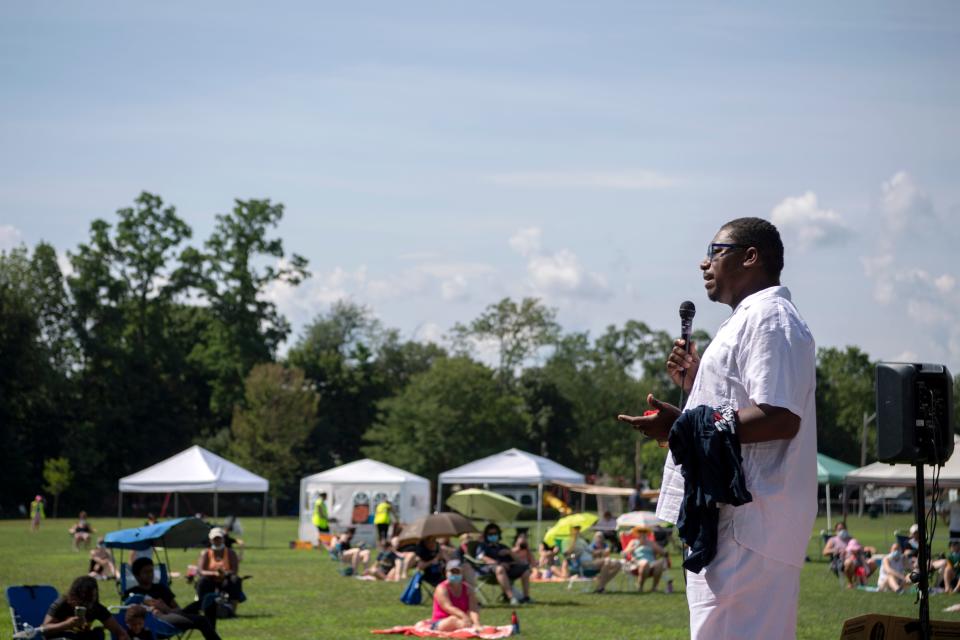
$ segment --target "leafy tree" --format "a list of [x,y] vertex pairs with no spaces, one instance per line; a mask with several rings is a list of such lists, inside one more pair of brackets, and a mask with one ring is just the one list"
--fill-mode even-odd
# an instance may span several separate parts
[[305,455],[306,459],[318,468],[358,458],[362,442],[359,434],[364,434],[377,418],[377,402],[402,390],[414,374],[427,370],[435,359],[446,354],[439,347],[412,342],[401,342],[396,331],[384,329],[367,308],[350,302],[339,301],[328,312],[317,316],[288,353],[288,362],[303,369],[316,386],[322,400],[315,425],[310,437]]
[[[204,252],[192,251],[183,256],[184,266],[181,279],[196,286],[210,306],[216,321],[210,324],[191,357],[212,373],[211,409],[222,418],[228,417],[243,394],[243,380],[254,364],[273,360],[278,346],[289,334],[290,326],[271,301],[263,295],[267,287],[275,283],[298,284],[308,276],[306,259],[294,253],[286,260],[281,239],[268,237],[270,229],[277,226],[282,218],[283,205],[254,199],[245,201],[237,200],[231,213],[217,215],[215,229],[204,244]],[[274,264],[262,265],[265,258],[275,260]]]
[[[83,353],[77,384],[83,390],[82,407],[68,436],[80,481],[94,495],[110,495],[109,476],[102,472],[107,467],[115,474],[128,472],[168,455],[188,442],[198,429],[198,416],[203,414],[192,402],[196,394],[185,382],[186,360],[196,335],[188,346],[171,339],[179,307],[185,301],[192,271],[183,258],[192,252],[182,246],[191,234],[188,225],[156,195],[141,193],[132,206],[118,210],[114,224],[98,218],[91,225],[89,242],[81,244],[70,257],[74,272],[67,280],[74,302],[72,327]],[[117,434],[143,433],[146,437],[118,438]]]
[[54,496],[54,500],[53,517],[57,518],[58,512],[59,497],[62,493],[69,489],[73,481],[74,475],[71,468],[70,461],[64,457],[46,459],[43,466],[44,490]]
[[[820,452],[859,467],[860,459],[862,426],[864,414],[873,412],[875,404],[874,379],[875,363],[871,361],[868,355],[855,346],[849,346],[842,350],[830,347],[819,349],[817,355],[817,376],[816,399],[818,448]],[[868,459],[875,457],[875,438],[868,438]]]
[[489,340],[496,344],[498,355],[498,371],[502,381],[509,381],[517,369],[538,353],[541,348],[554,343],[561,332],[556,320],[556,310],[545,306],[537,298],[525,298],[518,304],[509,298],[504,298],[500,302],[488,306],[480,316],[466,325],[457,322],[452,331],[454,342],[461,351],[468,352],[478,344]]
[[41,242],[31,256],[25,245],[0,255],[0,362],[4,363],[0,368],[0,484],[4,489],[0,511],[13,508],[15,496],[33,495],[42,481],[43,459],[55,454],[75,407],[71,371],[74,359],[68,320],[70,306],[52,247]]
[[235,408],[231,429],[230,453],[236,462],[253,470],[270,480],[274,516],[276,515],[278,498],[290,496],[295,490],[300,471],[301,452],[315,417],[318,404],[318,394],[307,381],[303,371],[294,367],[288,368],[271,363],[255,365],[245,380],[244,406]]
[[510,393],[505,393],[488,367],[462,356],[437,360],[428,371],[414,375],[409,384],[396,396],[382,401],[379,406],[383,416],[366,434],[365,439],[369,444],[362,449],[365,454],[432,479],[442,471],[508,448],[517,442],[516,434],[524,432],[523,400]]

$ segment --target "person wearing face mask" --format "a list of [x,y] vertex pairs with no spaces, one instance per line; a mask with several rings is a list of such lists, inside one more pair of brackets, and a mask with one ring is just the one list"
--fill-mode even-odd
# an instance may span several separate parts
[[891,546],[890,552],[883,558],[880,569],[877,586],[877,591],[886,591],[901,592],[908,581],[906,577],[904,563],[904,558],[901,550],[899,544],[895,543]]
[[219,527],[213,527],[208,534],[211,545],[201,553],[198,563],[198,574],[200,578],[196,588],[199,599],[202,601],[208,593],[225,592],[234,606],[242,599],[242,594],[238,575],[239,561],[237,554],[225,545],[225,531]]
[[455,558],[446,562],[445,567],[446,579],[438,585],[434,593],[433,606],[433,615],[431,621],[431,629],[445,632],[480,626],[480,622],[477,603],[474,591],[470,586],[464,583],[461,562]]
[[[530,565],[524,562],[508,547],[501,542],[502,533],[498,525],[489,522],[484,529],[483,538],[477,548],[477,556],[483,565],[476,571],[481,575],[494,574],[503,592],[503,598],[513,605],[532,602],[529,593],[529,587],[531,570]],[[521,580],[523,596],[519,600],[513,595],[512,582],[519,578]]]

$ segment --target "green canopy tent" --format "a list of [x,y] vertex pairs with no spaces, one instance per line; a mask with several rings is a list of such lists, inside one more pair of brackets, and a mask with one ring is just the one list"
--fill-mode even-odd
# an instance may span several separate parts
[[820,453],[817,453],[817,478],[818,484],[825,484],[826,502],[827,528],[832,529],[831,516],[831,498],[830,491],[831,485],[843,485],[845,478],[850,472],[855,470],[856,467],[842,462]]

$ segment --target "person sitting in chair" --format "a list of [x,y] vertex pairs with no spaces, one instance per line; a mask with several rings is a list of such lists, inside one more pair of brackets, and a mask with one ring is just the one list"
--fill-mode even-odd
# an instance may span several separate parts
[[108,609],[100,603],[97,580],[88,576],[82,576],[74,580],[65,596],[61,596],[49,607],[42,624],[41,637],[50,638],[65,638],[71,640],[105,640],[103,628],[90,628],[93,621],[99,621],[117,640],[129,640],[128,634],[111,615]]
[[431,630],[446,632],[473,627],[480,627],[480,622],[477,604],[474,592],[463,580],[461,561],[453,559],[446,562],[445,569],[447,579],[439,583],[434,593]]
[[[514,605],[524,602],[532,602],[529,593],[530,576],[531,572],[530,566],[516,557],[510,548],[501,543],[502,533],[500,527],[494,523],[488,523],[484,529],[482,539],[477,548],[477,558],[484,564],[477,568],[477,573],[481,575],[494,574],[503,592],[503,598]],[[522,590],[522,599],[518,599],[513,595],[512,582],[521,578]]]
[[657,542],[649,537],[650,530],[642,527],[636,527],[631,531],[633,538],[624,550],[624,554],[627,559],[627,563],[624,568],[627,572],[635,574],[638,591],[643,592],[643,588],[647,579],[652,577],[653,581],[651,591],[656,591],[661,577],[666,568],[665,551]]
[[883,557],[880,568],[877,585],[877,591],[891,591],[899,593],[910,582],[906,575],[905,564],[905,558],[898,543],[893,543],[888,554]]
[[215,527],[210,530],[208,535],[211,545],[201,553],[198,562],[198,572],[199,580],[196,587],[198,600],[203,601],[207,594],[221,593],[226,595],[234,611],[243,597],[240,578],[238,574],[239,562],[237,554],[225,545],[225,531],[221,528]]
[[398,581],[402,572],[403,560],[400,555],[395,552],[393,548],[393,543],[390,539],[383,542],[383,548],[377,556],[375,564],[365,571],[363,575],[373,577],[378,580],[393,581]]
[[611,558],[611,551],[607,543],[603,532],[599,531],[594,534],[593,542],[589,546],[590,558],[581,564],[591,572],[596,572],[595,593],[603,593],[607,584],[615,577],[622,567],[620,562]]
[[69,530],[73,540],[73,549],[78,552],[81,545],[88,549],[90,545],[91,534],[95,531],[89,523],[87,519],[87,513],[84,511],[80,511],[77,523],[72,526]]
[[[154,564],[152,559],[141,557],[134,562],[131,568],[137,584],[126,591],[123,595],[124,600],[136,595],[143,596],[143,604],[159,619],[170,624],[180,630],[197,629],[208,640],[219,640],[220,636],[215,631],[217,616],[217,605],[212,595],[204,602],[203,598],[190,604],[184,608],[180,608],[172,591],[165,585],[154,582]],[[206,604],[202,616],[200,612],[202,604]]]
[[444,578],[444,564],[446,559],[441,545],[435,536],[427,536],[417,543],[415,550],[417,561],[417,568],[422,572],[422,580],[427,583],[437,587]]

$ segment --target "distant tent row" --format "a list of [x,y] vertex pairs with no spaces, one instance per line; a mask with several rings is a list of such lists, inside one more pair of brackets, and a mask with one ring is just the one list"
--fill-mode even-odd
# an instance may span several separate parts
[[[328,493],[327,507],[331,520],[342,525],[370,524],[377,504],[385,499],[391,501],[403,522],[410,522],[430,513],[430,480],[381,462],[365,458],[301,479],[298,535],[303,540],[315,540],[316,532],[312,522],[313,503],[320,492]],[[118,519],[123,517],[123,493],[171,493],[174,497],[174,514],[178,515],[177,497],[178,493],[212,493],[214,497],[214,517],[218,517],[218,494],[223,493],[257,493],[263,495],[263,515],[265,519],[269,481],[199,446],[194,446],[158,463],[119,480]],[[542,521],[543,487],[555,483],[565,486],[585,483],[585,476],[552,460],[513,448],[441,473],[438,478],[436,509],[441,510],[444,485],[478,485],[487,488],[493,486],[524,485],[537,487],[537,521]],[[817,480],[826,487],[828,528],[831,520],[831,486],[868,485],[911,487],[915,485],[916,471],[912,465],[875,462],[859,469],[822,454],[817,454]],[[945,488],[960,488],[960,456],[954,456],[940,469],[939,484]],[[925,480],[928,487],[932,482],[932,473],[926,472]]]

